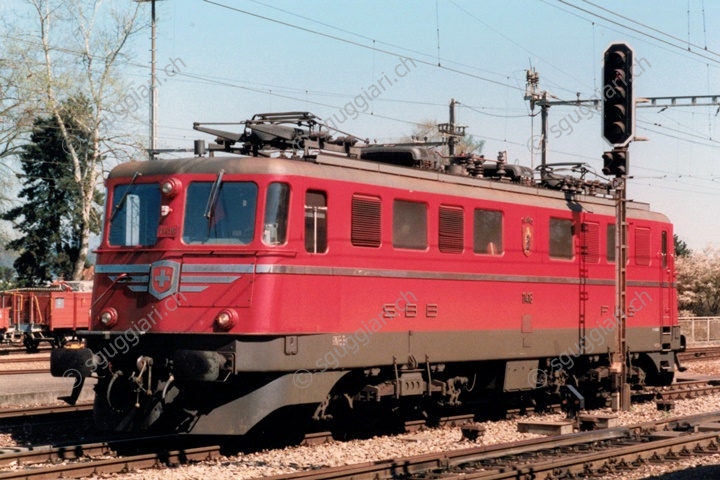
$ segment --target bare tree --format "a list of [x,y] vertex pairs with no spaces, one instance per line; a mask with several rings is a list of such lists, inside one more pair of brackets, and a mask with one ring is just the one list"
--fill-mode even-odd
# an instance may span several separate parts
[[[15,76],[10,91],[15,93],[19,103],[13,104],[12,94],[4,102],[20,118],[27,119],[42,115],[52,115],[56,120],[70,158],[75,185],[78,190],[80,219],[82,226],[79,240],[80,254],[72,272],[74,281],[81,278],[89,249],[90,225],[98,220],[100,213],[97,209],[94,196],[96,186],[102,179],[103,162],[124,160],[133,155],[136,144],[132,137],[117,135],[103,121],[108,112],[121,101],[125,89],[120,70],[128,59],[123,52],[130,38],[139,31],[138,15],[140,4],[132,2],[103,2],[99,0],[26,0],[32,18],[9,27],[12,35],[0,57],[11,63]],[[88,98],[91,111],[90,115],[75,119],[89,132],[92,145],[90,156],[83,156],[65,120],[74,113],[63,110],[67,104],[64,100],[79,94]],[[3,134],[13,140],[10,144],[16,145],[19,137],[26,133],[20,124],[14,129],[0,124],[0,138]]]
[[[419,141],[439,142],[443,140],[443,136],[438,130],[437,121],[433,120],[423,120],[417,124],[410,135],[402,138],[404,142]],[[467,135],[459,138],[455,146],[455,150],[457,154],[481,154],[485,143],[485,140],[477,140],[471,135]],[[443,146],[443,152],[447,154],[447,148]]]
[[[28,97],[27,91],[17,87],[20,82],[19,69],[15,68],[10,58],[4,58],[0,53],[0,205],[4,210],[10,204],[13,198],[12,193],[14,184],[13,179],[16,173],[13,160],[20,150],[20,141],[25,133],[30,129],[34,119],[32,115],[28,113],[24,107]],[[0,235],[4,236],[5,232]]]

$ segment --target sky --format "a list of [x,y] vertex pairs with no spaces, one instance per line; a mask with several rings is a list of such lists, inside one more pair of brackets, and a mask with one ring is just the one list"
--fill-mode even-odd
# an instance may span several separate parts
[[[599,97],[603,51],[612,43],[627,42],[645,69],[634,78],[636,97],[720,94],[720,35],[720,2],[700,0],[658,1],[542,0],[473,1],[469,0],[363,1],[167,0],[157,2],[157,47],[159,148],[192,148],[192,140],[213,138],[192,130],[192,122],[240,122],[257,113],[276,111],[310,111],[322,119],[335,119],[337,127],[360,137],[387,143],[411,133],[417,121],[447,122],[450,98],[459,101],[457,119],[474,138],[485,140],[484,155],[494,159],[499,151],[507,151],[511,162],[537,167],[540,155],[527,147],[540,132],[539,109],[524,99],[526,70],[533,67],[540,77],[539,90],[547,90],[554,100]],[[628,198],[651,204],[652,209],[666,214],[675,225],[675,231],[693,250],[720,243],[720,135],[716,106],[636,109],[636,136],[648,139],[631,143]],[[601,154],[612,147],[601,137],[601,111],[573,106],[551,107],[548,162],[585,162],[599,172],[602,166]],[[148,27],[129,45],[135,63],[150,66],[150,31]],[[128,97],[138,93],[149,80],[148,67],[128,67]],[[147,105],[136,107],[139,122],[117,122],[118,128],[147,133]],[[371,104],[364,99],[375,87],[379,93]],[[149,20],[150,4],[141,6]]]

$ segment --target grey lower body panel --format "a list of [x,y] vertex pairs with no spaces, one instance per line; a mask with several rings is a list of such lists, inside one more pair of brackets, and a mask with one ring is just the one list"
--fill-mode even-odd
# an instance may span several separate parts
[[[266,418],[286,407],[319,405],[332,394],[356,394],[360,391],[371,391],[373,398],[387,397],[388,381],[407,390],[414,382],[424,387],[408,394],[420,397],[442,383],[448,389],[457,382],[484,378],[487,384],[502,388],[494,379],[504,383],[504,391],[535,389],[538,371],[554,366],[570,369],[591,363],[596,366],[607,365],[615,344],[614,332],[598,328],[582,336],[577,329],[520,331],[376,332],[371,334],[363,330],[349,333],[264,336],[250,335],[146,334],[127,352],[111,348],[120,335],[87,335],[87,346],[95,355],[85,351],[72,355],[57,355],[56,373],[81,364],[101,376],[96,392],[96,422],[109,428],[133,431],[168,422],[170,428],[195,434],[244,435]],[[673,351],[681,348],[680,327],[629,328],[626,333],[629,352],[643,354],[652,359],[658,372],[664,364],[672,369]],[[136,408],[137,384],[129,381],[139,358],[153,368],[138,373],[152,392],[141,409]],[[121,370],[126,373],[113,381],[109,376]],[[594,360],[579,361],[590,354]]]
[[321,403],[327,397],[333,387],[347,372],[334,371],[321,373],[313,375],[311,384],[298,384],[297,376],[290,374],[286,374],[259,388],[245,395],[230,401],[197,418],[191,430],[191,434],[232,435],[245,435],[255,426],[272,413],[286,406]]
[[[230,348],[236,353],[236,370],[283,371],[302,369],[319,371],[399,364],[406,364],[409,358],[422,363],[428,360],[433,363],[466,362],[590,355],[605,355],[615,350],[615,332],[598,327],[581,336],[577,329],[555,330],[542,330],[526,333],[505,330],[485,331],[417,332],[381,332],[369,335],[363,330],[345,334],[293,335],[252,341],[248,342],[245,338],[235,340]],[[674,327],[664,334],[661,327],[627,329],[626,335],[629,352],[637,353],[680,349],[680,327]]]

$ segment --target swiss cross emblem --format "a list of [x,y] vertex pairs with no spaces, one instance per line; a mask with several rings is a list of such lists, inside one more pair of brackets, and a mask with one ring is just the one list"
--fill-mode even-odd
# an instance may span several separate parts
[[532,252],[533,242],[533,231],[532,218],[523,218],[522,233],[522,242],[523,252],[525,256],[530,256]]
[[164,260],[156,262],[151,265],[148,291],[158,299],[163,299],[177,292],[180,269],[180,264],[173,261]]

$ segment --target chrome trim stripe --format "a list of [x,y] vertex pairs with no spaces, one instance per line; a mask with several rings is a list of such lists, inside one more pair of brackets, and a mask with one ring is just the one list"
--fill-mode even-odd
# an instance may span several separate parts
[[128,285],[128,287],[131,291],[136,292],[148,292],[148,286],[142,286]]
[[233,265],[223,264],[184,264],[182,266],[182,272],[185,273],[251,273],[254,269],[254,264],[237,264]]
[[[479,274],[448,272],[409,271],[377,269],[361,269],[332,267],[277,265],[258,265],[255,273],[262,274],[318,275],[337,276],[359,276],[392,278],[450,280],[527,283],[566,284],[578,285],[582,282],[588,285],[595,285],[614,286],[614,279],[582,279],[575,277],[554,277],[488,274]],[[639,281],[627,281],[628,286],[639,287],[674,287],[676,283]]]
[[102,264],[100,265],[96,265],[95,270],[96,273],[110,274],[133,273],[149,273],[150,269],[151,268],[149,264],[127,264],[129,265],[121,264]]
[[[143,275],[139,276],[131,276],[123,278],[121,284],[137,283],[143,283],[147,284],[149,281],[149,275]],[[115,275],[110,275],[109,277],[111,281],[114,281],[119,277]]]
[[221,276],[199,275],[181,275],[181,283],[217,283],[224,284],[231,283],[242,277],[240,276]]
[[[578,284],[614,286],[614,279],[582,279],[575,277],[555,277],[489,274],[479,274],[448,272],[411,271],[314,266],[295,265],[243,264],[226,265],[208,264],[182,264],[182,273],[248,273],[269,274],[314,275],[368,277],[470,281],[561,284]],[[96,265],[96,273],[118,274],[123,273],[149,273],[150,265],[146,264],[136,265]],[[231,283],[241,276],[183,275],[180,281],[192,283]],[[628,287],[650,287],[674,288],[678,286],[676,282],[627,281]],[[131,276],[124,283],[149,283],[149,276]],[[147,291],[147,287],[143,290],[139,290],[135,287],[127,285],[133,291]],[[186,290],[183,286],[182,291],[203,291],[194,289]],[[111,277],[112,281],[117,277]]]
[[628,286],[639,287],[652,287],[673,288],[677,288],[677,282],[662,282],[640,281],[627,281]]
[[208,288],[208,286],[197,286],[185,285],[181,285],[180,287],[180,291],[183,292],[201,292]]

